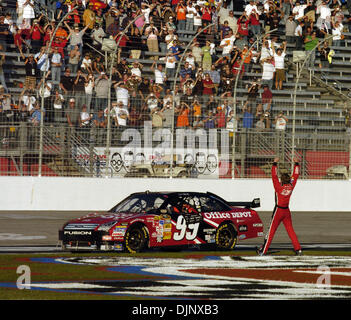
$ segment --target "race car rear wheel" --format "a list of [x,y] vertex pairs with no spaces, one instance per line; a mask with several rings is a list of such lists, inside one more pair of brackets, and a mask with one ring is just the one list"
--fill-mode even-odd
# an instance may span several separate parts
[[223,223],[217,228],[215,241],[217,250],[233,250],[237,242],[237,233],[234,227],[231,223]]
[[133,253],[141,252],[142,251],[146,248],[148,239],[148,234],[145,226],[139,225],[135,225],[137,226],[131,226],[127,231],[125,237],[125,246],[128,252]]

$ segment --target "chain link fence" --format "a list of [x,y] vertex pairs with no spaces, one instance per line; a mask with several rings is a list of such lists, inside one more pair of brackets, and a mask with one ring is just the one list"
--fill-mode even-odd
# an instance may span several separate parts
[[[291,104],[274,97],[269,104],[262,100],[262,89],[255,99],[247,97],[245,87],[234,108],[233,97],[189,97],[189,102],[184,95],[151,94],[143,100],[130,96],[122,98],[113,94],[110,114],[103,99],[76,95],[63,95],[58,103],[57,93],[44,101],[44,120],[41,128],[41,110],[34,96],[31,111],[21,111],[21,107],[7,112],[8,122],[0,126],[0,175],[35,176],[41,171],[41,176],[100,177],[214,178],[269,178],[272,160],[278,156],[281,160],[281,169],[289,171],[292,160],[292,142],[296,143],[294,152],[302,163],[302,179],[347,179],[350,154],[350,136],[345,127],[345,117],[342,109],[329,108],[325,105],[330,102],[321,99],[309,100],[298,99],[294,122]],[[292,128],[294,124],[296,129],[292,140]]]

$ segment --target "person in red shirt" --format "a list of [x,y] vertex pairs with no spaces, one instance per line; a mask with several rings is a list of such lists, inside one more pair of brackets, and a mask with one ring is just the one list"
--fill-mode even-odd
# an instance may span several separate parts
[[266,254],[273,239],[275,233],[280,223],[283,222],[285,228],[293,244],[294,250],[297,255],[302,255],[301,247],[295,232],[292,224],[291,213],[289,207],[290,198],[295,187],[300,173],[300,167],[298,162],[294,160],[295,164],[293,169],[293,173],[291,177],[288,173],[282,173],[279,181],[278,175],[278,169],[277,165],[280,158],[275,158],[273,163],[271,172],[272,176],[273,185],[275,190],[275,199],[276,203],[273,212],[271,223],[269,229],[262,247],[257,250],[258,255],[264,255]]
[[223,108],[219,106],[217,109],[216,118],[216,127],[219,128],[225,128],[226,126],[226,121],[225,112]]
[[209,74],[207,73],[206,72],[205,77],[202,81],[203,87],[203,95],[212,95],[213,93],[214,85],[212,80]]
[[241,17],[237,20],[238,29],[238,33],[247,41],[248,40],[249,30],[249,25],[250,21],[249,20],[245,14],[244,12]]

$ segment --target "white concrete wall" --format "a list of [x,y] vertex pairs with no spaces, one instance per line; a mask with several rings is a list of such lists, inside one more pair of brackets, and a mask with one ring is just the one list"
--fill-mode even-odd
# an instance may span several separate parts
[[[86,211],[95,210],[107,210],[131,193],[148,190],[153,191],[209,191],[215,193],[229,201],[249,201],[258,196],[261,200],[261,211],[271,211],[274,205],[274,193],[271,179],[246,180],[236,179],[207,180],[203,179],[134,179],[116,178],[110,179],[76,178],[18,177],[0,177],[1,188],[0,201],[0,210],[82,210]],[[299,180],[292,196],[290,208],[295,211],[351,211],[351,181],[303,180]]]

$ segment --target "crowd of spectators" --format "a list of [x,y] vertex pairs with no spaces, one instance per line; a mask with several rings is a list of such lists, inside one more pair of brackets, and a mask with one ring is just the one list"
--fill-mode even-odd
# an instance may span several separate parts
[[[111,91],[112,97],[111,114],[113,127],[142,127],[144,121],[152,121],[154,127],[171,127],[173,120],[175,127],[212,128],[226,128],[232,131],[239,127],[262,130],[272,128],[276,122],[271,115],[274,90],[285,90],[286,76],[287,47],[307,52],[313,50],[307,66],[314,69],[317,51],[320,58],[319,68],[329,68],[331,47],[343,46],[343,32],[351,20],[344,9],[351,1],[335,0],[261,0],[239,1],[197,0],[141,0],[131,1],[67,0],[51,1],[17,0],[16,16],[4,11],[0,19],[0,71],[2,111],[16,107],[16,118],[38,124],[41,116],[40,109],[44,100],[45,121],[51,124],[62,123],[74,127],[96,126],[105,129],[108,98]],[[12,100],[2,68],[6,60],[5,53],[11,45],[15,46],[25,65],[25,81],[18,102]],[[246,90],[247,99],[242,107],[232,105],[232,100],[236,79],[238,88]],[[110,76],[110,52],[105,56],[105,50],[116,42],[120,43]],[[184,61],[180,62],[185,47],[198,32],[185,55]],[[179,71],[175,88],[173,86],[178,66]],[[319,40],[334,35],[321,45]],[[69,12],[62,25],[57,24]],[[146,65],[148,59],[154,60],[152,64]]]

